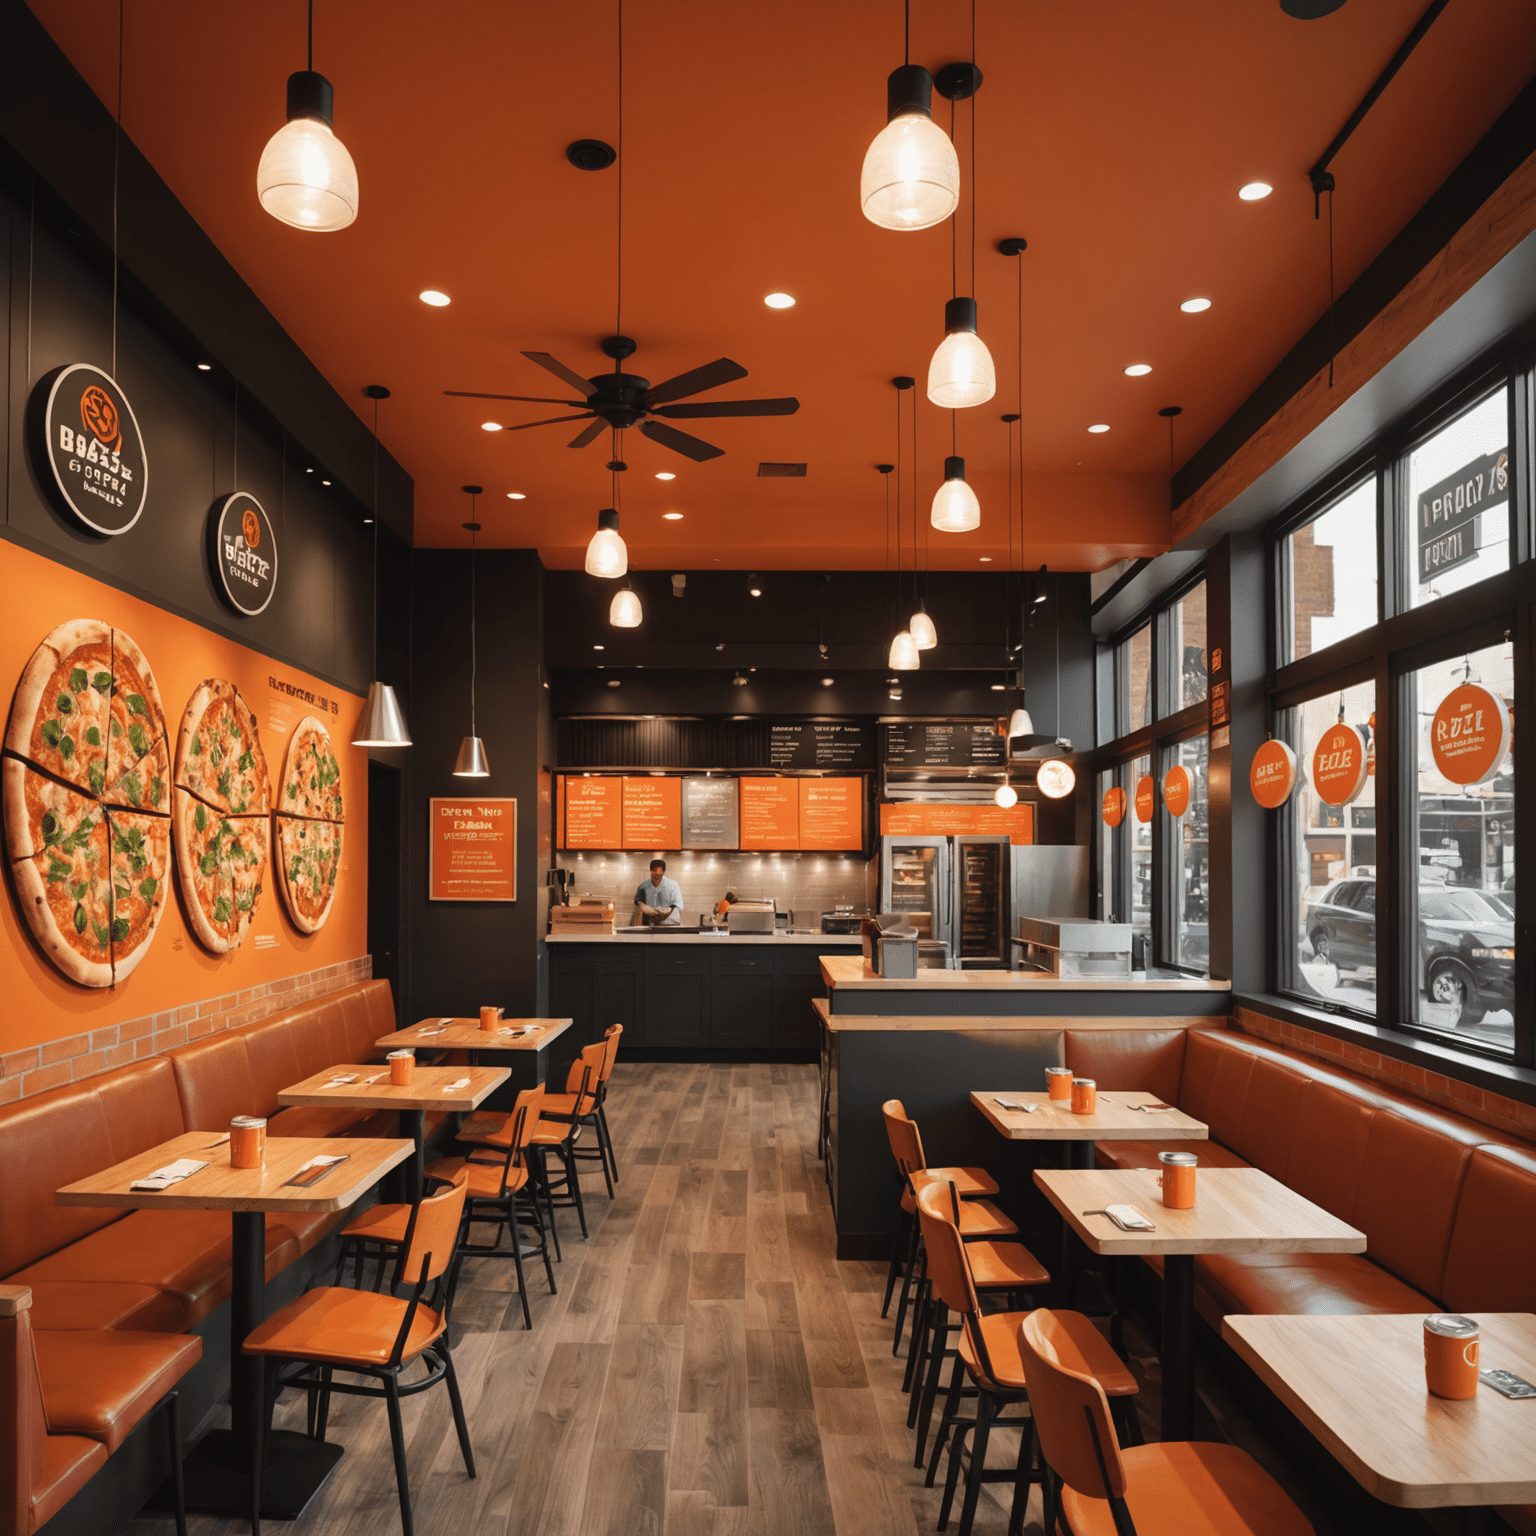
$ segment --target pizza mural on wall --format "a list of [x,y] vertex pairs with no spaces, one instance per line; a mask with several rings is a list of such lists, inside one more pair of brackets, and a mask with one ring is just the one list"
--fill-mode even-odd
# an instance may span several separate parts
[[98,620],[76,619],[55,627],[34,652],[16,690],[4,743],[3,793],[6,846],[19,902],[38,945],[64,976],[86,987],[109,987],[129,976],[152,944],[166,904],[171,858],[171,796],[164,710],[150,664],[130,635]]
[[344,809],[339,760],[325,725],[313,715],[300,719],[290,738],[274,821],[274,836],[285,901],[291,920],[303,933],[313,934],[323,927],[329,916],[337,888],[344,835]]
[[199,683],[184,711],[177,743],[174,785],[174,830],[178,871],[189,922],[202,946],[219,955],[237,950],[249,930],[263,890],[269,860],[271,799],[269,775],[255,717],[232,682],[216,678]]

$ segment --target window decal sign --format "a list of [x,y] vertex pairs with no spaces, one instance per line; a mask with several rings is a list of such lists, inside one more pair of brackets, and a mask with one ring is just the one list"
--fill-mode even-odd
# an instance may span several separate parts
[[128,400],[111,376],[89,364],[73,364],[45,377],[37,388],[43,404],[38,414],[38,454],[64,506],[93,532],[111,537],[132,529],[144,508],[147,490],[147,460],[141,433]]
[[258,500],[246,493],[237,491],[215,502],[210,521],[211,555],[220,590],[233,609],[246,616],[256,616],[265,610],[275,591],[277,571],[277,547],[271,522]]
[[1465,682],[1451,691],[1435,712],[1430,725],[1430,746],[1437,772],[1454,784],[1470,786],[1486,783],[1498,773],[1508,755],[1511,734],[1509,712],[1499,695],[1480,684]]
[[1102,809],[1103,823],[1112,828],[1119,827],[1124,821],[1127,808],[1127,797],[1124,789],[1117,786],[1109,789],[1105,792]]
[[1287,802],[1296,788],[1298,773],[1297,756],[1288,744],[1282,741],[1270,739],[1256,752],[1250,768],[1250,788],[1253,798],[1263,809],[1277,810]]
[[1365,742],[1359,730],[1353,726],[1340,722],[1328,728],[1322,735],[1314,752],[1311,777],[1314,789],[1325,804],[1338,807],[1352,803],[1362,792],[1368,779]]
[[1506,448],[1475,459],[1418,495],[1417,503],[1418,582],[1425,585],[1438,574],[1476,559],[1478,548],[1478,519],[1482,513],[1509,501],[1509,456]]
[[1188,810],[1192,787],[1191,776],[1185,767],[1177,764],[1170,768],[1165,776],[1163,790],[1165,807],[1176,818],[1182,817]]
[[1135,807],[1136,817],[1139,822],[1146,823],[1152,820],[1155,807],[1155,781],[1151,775],[1144,775],[1137,782],[1135,793]]

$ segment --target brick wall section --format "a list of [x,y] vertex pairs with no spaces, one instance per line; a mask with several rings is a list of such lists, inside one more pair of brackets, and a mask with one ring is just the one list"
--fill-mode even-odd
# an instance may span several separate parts
[[1527,1139],[1536,1137],[1536,1107],[1348,1042],[1247,1009],[1236,1008],[1232,1016],[1233,1028],[1257,1038],[1292,1049],[1353,1072],[1485,1124],[1496,1130]]
[[371,979],[371,956],[362,957],[155,1014],[52,1041],[39,1046],[0,1055],[0,1105],[163,1052],[194,1039],[244,1025],[308,1000]]

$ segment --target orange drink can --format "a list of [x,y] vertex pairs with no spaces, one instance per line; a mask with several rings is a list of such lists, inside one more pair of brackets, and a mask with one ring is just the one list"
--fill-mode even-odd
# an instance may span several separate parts
[[230,1165],[234,1168],[251,1170],[264,1167],[267,1124],[266,1118],[247,1116],[236,1116],[230,1122]]
[[1435,1396],[1455,1400],[1468,1400],[1476,1396],[1479,1378],[1480,1334],[1476,1320],[1456,1314],[1433,1314],[1425,1318],[1423,1328],[1427,1390]]
[[389,1064],[391,1084],[398,1086],[408,1086],[412,1080],[414,1064],[414,1052],[408,1049],[401,1049],[388,1053],[387,1060]]
[[493,1031],[498,1028],[501,1021],[502,1013],[500,1007],[482,1006],[480,1010],[480,1029],[487,1031]]
[[1071,1112],[1080,1115],[1091,1115],[1096,1113],[1096,1079],[1074,1077],[1071,1082]]
[[1052,1066],[1045,1069],[1047,1092],[1051,1100],[1070,1100],[1072,1093],[1073,1071],[1069,1068]]
[[1165,1207],[1178,1210],[1192,1209],[1195,1204],[1197,1155],[1188,1152],[1159,1152],[1161,1168],[1158,1181],[1162,1191],[1162,1202]]

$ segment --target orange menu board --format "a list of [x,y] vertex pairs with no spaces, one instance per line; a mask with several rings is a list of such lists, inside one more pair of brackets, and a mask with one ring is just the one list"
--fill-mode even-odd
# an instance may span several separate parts
[[514,901],[516,897],[516,870],[515,866],[517,801],[510,798],[430,798],[429,803],[429,899],[435,901]]
[[863,780],[858,778],[803,778],[799,780],[799,835],[798,848],[811,851],[837,851],[860,850],[863,845]]
[[564,847],[570,849],[622,849],[623,780],[617,777],[584,777],[568,776],[563,781],[562,797],[564,805]]
[[926,802],[900,802],[880,805],[880,823],[882,835],[931,836],[958,835],[1008,835],[1012,846],[1028,846],[1034,843],[1034,807],[1021,803],[1009,808]]
[[745,850],[792,850],[800,847],[800,808],[799,781],[792,778],[744,778],[740,778],[740,847]]
[[625,777],[622,782],[623,848],[628,849],[659,850],[678,850],[682,844],[681,780],[675,777],[659,776]]

